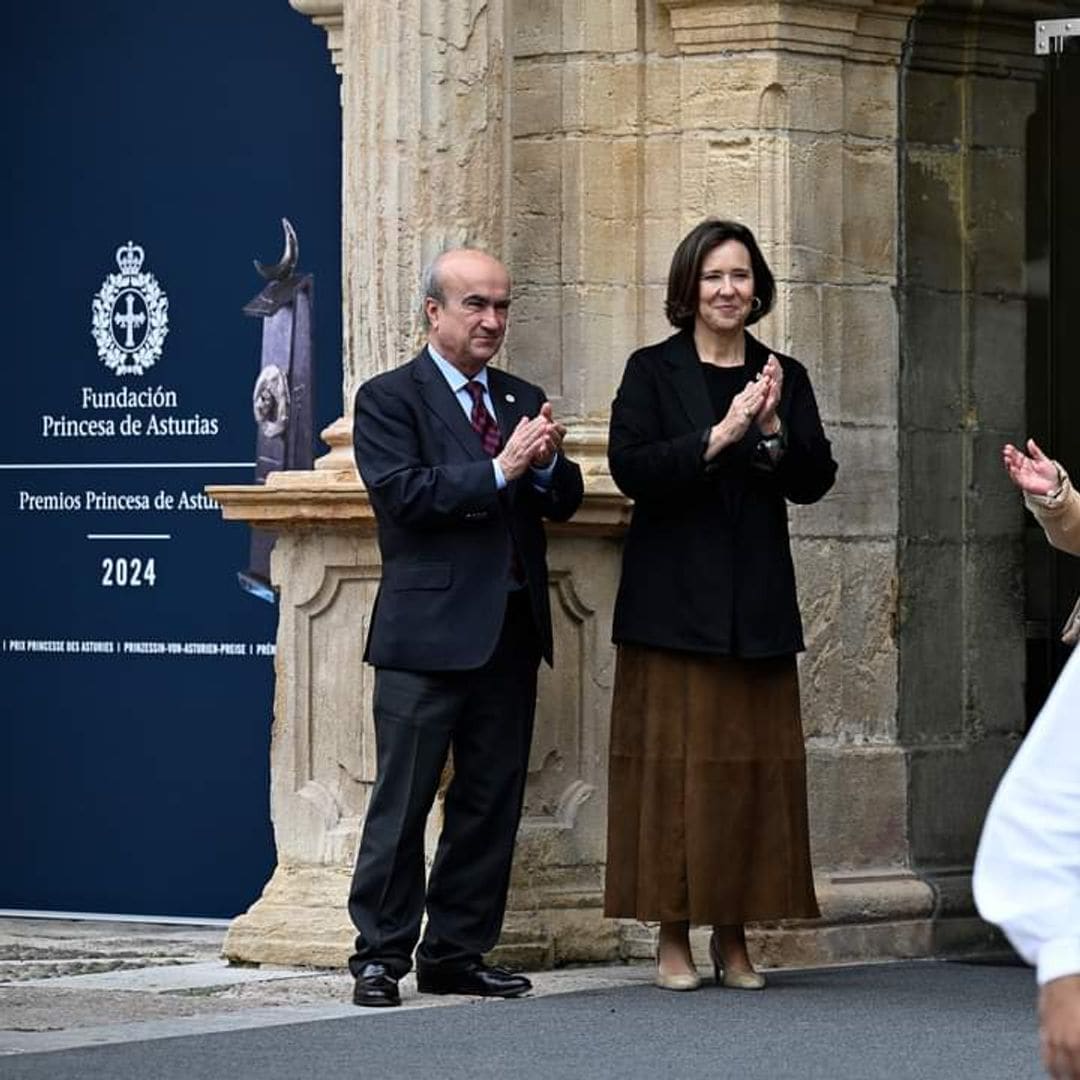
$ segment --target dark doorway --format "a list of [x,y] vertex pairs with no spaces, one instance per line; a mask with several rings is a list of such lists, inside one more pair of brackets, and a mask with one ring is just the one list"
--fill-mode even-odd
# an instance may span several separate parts
[[[1027,362],[1027,414],[1029,435],[1080,480],[1080,427],[1076,412],[1080,399],[1080,180],[1080,39],[1072,39],[1064,53],[1046,59],[1046,75],[1039,88],[1038,109],[1031,119],[1028,166],[1028,261],[1030,285]],[[1025,605],[1027,648],[1027,723],[1032,722],[1069,655],[1070,648],[1060,643],[1059,632],[1080,592],[1080,560],[1050,548],[1034,519],[1028,514],[1025,525]]]

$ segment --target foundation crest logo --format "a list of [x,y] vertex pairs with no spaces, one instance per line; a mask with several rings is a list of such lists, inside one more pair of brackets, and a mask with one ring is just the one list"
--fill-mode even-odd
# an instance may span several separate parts
[[145,253],[143,248],[130,241],[116,250],[116,261],[120,271],[107,276],[92,302],[92,332],[100,359],[117,375],[142,375],[161,355],[165,338],[168,332],[168,299],[154,276],[142,270]]

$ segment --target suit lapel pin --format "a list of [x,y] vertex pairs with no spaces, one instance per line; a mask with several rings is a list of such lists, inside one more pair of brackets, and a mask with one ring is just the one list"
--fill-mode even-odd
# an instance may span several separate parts
[[513,403],[517,400],[513,394],[507,393],[505,396],[505,401],[508,403]]

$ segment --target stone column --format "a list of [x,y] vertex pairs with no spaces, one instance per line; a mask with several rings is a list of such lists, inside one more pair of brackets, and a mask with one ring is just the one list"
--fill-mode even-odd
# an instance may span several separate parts
[[345,314],[345,399],[348,404],[359,381],[408,359],[420,344],[419,283],[423,266],[444,247],[469,244],[504,257],[508,190],[506,106],[505,0],[345,0],[343,235]]

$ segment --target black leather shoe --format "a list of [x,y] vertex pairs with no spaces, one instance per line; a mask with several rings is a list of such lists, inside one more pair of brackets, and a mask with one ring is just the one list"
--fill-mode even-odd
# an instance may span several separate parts
[[526,993],[532,989],[531,981],[523,975],[513,973],[503,968],[488,966],[478,960],[462,966],[455,966],[445,970],[437,966],[418,967],[417,984],[420,992],[435,994],[452,994],[512,998]]
[[358,1006],[379,1007],[398,1006],[401,1002],[398,981],[382,963],[372,961],[363,965],[355,979],[353,995],[353,1003]]

